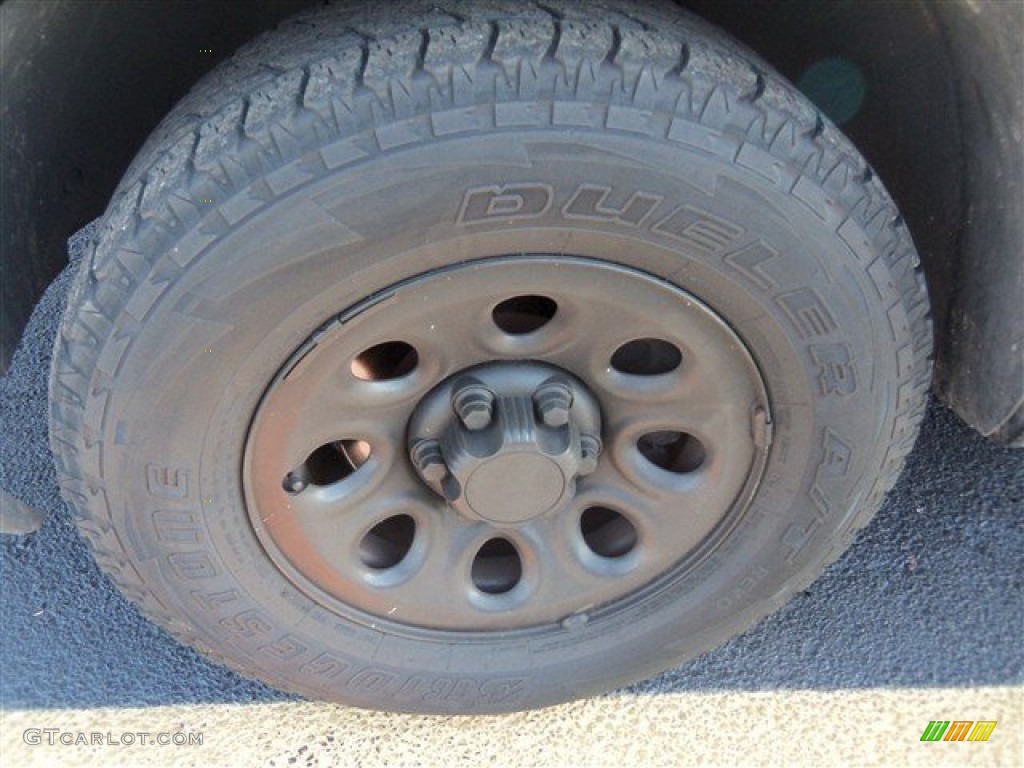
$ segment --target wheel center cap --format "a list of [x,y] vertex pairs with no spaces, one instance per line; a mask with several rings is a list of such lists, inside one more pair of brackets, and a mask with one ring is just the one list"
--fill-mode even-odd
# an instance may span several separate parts
[[465,517],[504,527],[515,526],[563,507],[575,494],[577,478],[595,470],[600,451],[600,411],[596,399],[578,379],[556,367],[531,362],[492,363],[462,372],[443,382],[421,401],[409,424],[409,451],[412,462],[422,480]]
[[550,511],[563,497],[566,487],[566,479],[561,467],[555,462],[543,456],[527,452],[498,456],[480,465],[469,478],[465,487],[465,501],[476,514],[494,523],[521,523]]

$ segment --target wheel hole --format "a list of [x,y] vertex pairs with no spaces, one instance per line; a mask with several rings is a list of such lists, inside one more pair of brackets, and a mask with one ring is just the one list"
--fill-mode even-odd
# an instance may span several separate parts
[[364,381],[385,381],[399,378],[407,375],[415,369],[419,362],[417,350],[408,343],[398,341],[389,341],[368,348],[355,357],[350,366],[352,374],[357,378]]
[[697,438],[687,433],[675,431],[659,431],[643,435],[637,443],[638,451],[650,462],[661,469],[677,474],[685,474],[697,470],[704,464],[706,457],[704,446]]
[[585,542],[594,553],[605,558],[620,558],[633,550],[637,542],[637,532],[632,523],[618,511],[603,506],[591,506],[584,511],[580,519],[580,529]]
[[371,446],[364,440],[344,439],[324,444],[313,451],[301,465],[287,474],[283,482],[284,489],[290,493],[297,493],[309,485],[322,486],[329,485],[346,479],[357,472],[370,458],[372,454]]
[[616,350],[611,359],[611,366],[619,372],[632,375],[649,376],[668,373],[678,368],[682,360],[682,354],[675,345],[661,339],[649,338],[642,338],[625,343]]
[[416,529],[415,521],[410,515],[400,514],[388,518],[374,526],[362,539],[359,546],[360,559],[367,566],[377,570],[391,568],[399,564],[408,554],[414,541]]
[[476,589],[488,594],[500,594],[508,592],[518,584],[522,575],[522,563],[518,552],[513,544],[505,538],[493,538],[484,543],[474,559],[471,569],[471,577]]
[[512,335],[524,335],[538,330],[549,322],[555,315],[557,311],[557,302],[547,297],[536,295],[523,295],[507,299],[498,304],[492,311],[492,316],[495,323],[502,331]]

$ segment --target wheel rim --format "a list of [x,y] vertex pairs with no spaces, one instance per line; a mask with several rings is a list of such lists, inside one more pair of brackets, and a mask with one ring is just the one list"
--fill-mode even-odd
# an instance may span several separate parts
[[[264,394],[248,436],[242,473],[252,527],[276,566],[305,594],[339,614],[402,632],[461,632],[529,630],[618,610],[692,567],[713,549],[746,508],[766,460],[768,397],[754,361],[739,338],[712,310],[676,286],[629,268],[577,257],[519,256],[484,260],[422,275],[376,294],[328,322],[297,349]],[[502,433],[499,415],[515,401],[532,427]],[[564,414],[546,415],[561,408],[536,392],[554,382],[570,392]],[[557,432],[565,439],[557,450],[540,446]],[[461,496],[445,491],[445,476],[459,487]],[[482,448],[487,433],[505,447]]]

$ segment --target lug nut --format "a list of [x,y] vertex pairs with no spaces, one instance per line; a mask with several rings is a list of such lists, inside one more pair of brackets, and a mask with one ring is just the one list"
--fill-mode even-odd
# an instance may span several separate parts
[[542,422],[549,427],[560,427],[569,423],[570,411],[573,401],[573,394],[571,389],[565,384],[559,381],[548,381],[540,386],[533,395],[533,401]]
[[452,399],[453,408],[466,429],[472,431],[478,431],[487,427],[492,422],[495,396],[490,390],[479,384],[467,384],[456,391]]
[[582,435],[580,439],[581,449],[581,457],[577,471],[579,475],[588,475],[596,470],[598,462],[602,449],[601,441],[596,436],[588,435]]
[[448,473],[440,484],[441,495],[450,503],[457,500],[462,494],[462,489],[460,484],[456,478]]
[[410,456],[416,468],[425,481],[433,487],[440,488],[443,480],[448,474],[448,468],[444,461],[439,442],[432,439],[420,439],[411,449]]

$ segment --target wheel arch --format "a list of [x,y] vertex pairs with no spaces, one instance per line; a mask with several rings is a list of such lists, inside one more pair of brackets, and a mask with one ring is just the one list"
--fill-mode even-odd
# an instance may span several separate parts
[[[736,2],[690,0],[685,5],[746,43],[794,82],[820,60],[838,56],[853,64],[865,79],[866,95],[859,112],[841,126],[884,179],[908,221],[925,265],[936,323],[936,391],[981,433],[1007,441],[1020,440],[1024,430],[1024,271],[1020,210],[1022,161],[1019,127],[1022,121],[1022,51],[1018,41],[1024,33],[1024,8],[985,2],[923,3],[816,3],[811,0]],[[135,152],[167,111],[201,75],[245,41],[313,2],[280,0],[244,5],[226,1],[141,6],[124,0],[101,3],[7,2],[0,9],[0,29],[3,35],[3,155],[0,365],[6,369],[34,303],[65,263],[66,237],[100,213]]]

